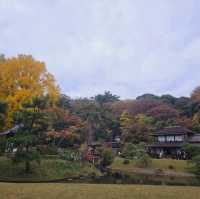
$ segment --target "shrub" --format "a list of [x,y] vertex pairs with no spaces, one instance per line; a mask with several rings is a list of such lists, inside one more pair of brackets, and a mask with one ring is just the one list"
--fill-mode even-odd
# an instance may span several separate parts
[[175,169],[173,165],[168,165],[168,169],[173,170]]
[[6,146],[6,139],[5,138],[1,138],[0,141],[0,155],[1,155],[5,152]]
[[112,150],[110,149],[105,149],[102,154],[102,162],[101,162],[104,167],[106,167],[112,164],[112,163],[114,159],[112,152]]
[[152,163],[152,161],[148,154],[144,154],[144,155],[140,157],[137,161],[138,166],[143,167],[145,168],[150,166]]
[[54,145],[42,145],[38,146],[38,148],[39,152],[43,155],[57,155],[58,154],[57,147]]
[[184,150],[188,153],[192,155],[193,157],[199,155],[200,153],[200,146],[193,145],[189,144],[187,144],[184,146]]
[[120,172],[114,172],[112,175],[113,178],[118,179],[123,179],[123,174]]
[[123,162],[123,164],[128,165],[126,164],[130,164],[130,161],[127,159],[126,158]]
[[146,154],[145,147],[143,143],[137,144],[135,144],[129,143],[125,148],[123,152],[123,157],[127,158],[128,159],[133,159],[137,160],[138,159],[145,154]]
[[89,176],[93,179],[95,179],[97,176],[98,175],[94,172],[90,173],[89,174],[88,176]]
[[198,156],[193,157],[191,161],[191,162],[194,166],[193,167],[193,172],[198,175],[200,176],[200,155],[196,155]]

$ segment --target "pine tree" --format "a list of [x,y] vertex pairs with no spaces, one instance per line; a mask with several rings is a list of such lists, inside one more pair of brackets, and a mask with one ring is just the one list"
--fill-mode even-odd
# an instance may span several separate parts
[[40,162],[40,155],[37,149],[37,147],[42,141],[45,137],[45,131],[47,130],[48,126],[48,117],[46,111],[45,112],[47,105],[48,99],[44,97],[36,97],[29,103],[23,104],[23,106],[19,111],[15,113],[14,118],[14,120],[16,124],[20,124],[23,126],[14,136],[9,139],[9,142],[13,144],[9,145],[16,149],[16,152],[13,159],[15,163],[19,163],[21,162],[25,163],[25,172],[28,173],[31,171],[31,162],[34,161]]

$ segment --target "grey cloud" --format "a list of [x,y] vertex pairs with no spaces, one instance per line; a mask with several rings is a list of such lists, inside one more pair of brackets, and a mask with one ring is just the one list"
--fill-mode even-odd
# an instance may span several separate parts
[[36,58],[45,61],[49,70],[54,73],[61,87],[63,92],[74,97],[79,96],[91,96],[108,89],[124,98],[133,98],[140,94],[147,92],[152,92],[156,94],[171,93],[178,96],[190,94],[193,88],[200,84],[200,70],[199,66],[200,62],[199,54],[200,46],[200,29],[199,14],[200,2],[197,0],[170,0],[166,1],[154,0],[151,1],[139,0],[46,0],[42,1],[20,0],[0,0],[0,52],[4,53],[9,56],[11,56],[21,53],[31,54]]

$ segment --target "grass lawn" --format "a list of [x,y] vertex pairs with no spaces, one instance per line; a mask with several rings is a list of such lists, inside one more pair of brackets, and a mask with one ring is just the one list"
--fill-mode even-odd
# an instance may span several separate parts
[[17,164],[19,165],[14,164],[11,160],[5,157],[0,157],[0,179],[22,180],[37,180],[35,181],[42,180],[50,180],[61,179],[67,177],[82,175],[86,175],[92,173],[96,173],[98,176],[99,172],[94,167],[89,164],[80,165],[82,164],[75,162],[74,163],[65,161],[60,159],[42,159],[40,165],[36,163],[31,163],[32,172],[29,174],[25,174],[24,169],[24,164]]
[[[163,159],[152,159],[152,165],[148,168],[151,169],[157,169],[170,170],[169,167],[173,167],[173,170],[177,172],[188,172],[189,168],[187,161],[183,160],[164,159]],[[116,158],[112,165],[111,166],[112,169],[118,169],[120,170],[129,172],[134,171],[137,167],[136,163],[134,161],[130,161],[130,163],[128,164],[123,164],[124,159],[120,158]]]
[[154,186],[132,185],[111,185],[77,184],[20,184],[0,183],[0,198],[3,199],[60,199],[105,199],[165,199],[198,199],[200,195],[200,189],[197,187],[180,187],[158,186]]

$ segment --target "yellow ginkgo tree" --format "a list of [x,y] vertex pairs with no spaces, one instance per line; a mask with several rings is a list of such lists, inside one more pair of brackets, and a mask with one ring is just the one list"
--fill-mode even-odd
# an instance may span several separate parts
[[53,75],[48,72],[44,63],[40,61],[35,60],[32,56],[26,55],[18,55],[20,56],[9,58],[5,58],[3,62],[0,62],[0,100],[3,100],[7,102],[9,107],[7,115],[7,127],[12,126],[12,117],[13,113],[20,109],[23,103],[26,102],[31,101],[33,97],[37,96],[48,95],[50,99],[51,105],[55,104],[58,99],[59,95],[59,88],[56,83]]

